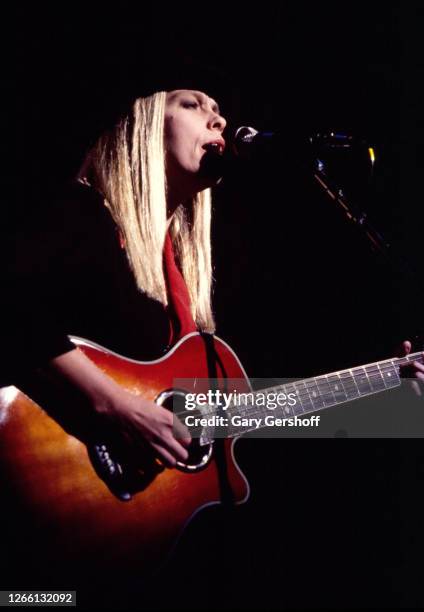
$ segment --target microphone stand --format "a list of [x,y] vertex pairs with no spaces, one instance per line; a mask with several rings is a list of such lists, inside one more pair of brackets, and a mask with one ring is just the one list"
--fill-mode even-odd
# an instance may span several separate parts
[[[418,279],[417,271],[411,268],[409,263],[394,254],[391,245],[369,220],[367,214],[355,203],[347,198],[342,187],[328,176],[325,164],[322,160],[316,157],[314,162],[313,177],[324,193],[336,204],[340,207],[349,221],[355,225],[371,246],[372,250],[380,254],[404,284],[408,284],[408,290],[413,286],[420,305],[424,298],[424,291]],[[315,138],[323,138],[327,141],[327,148],[332,149],[340,147],[347,148],[351,147],[351,137],[331,133],[330,135],[311,137],[309,141],[313,144]],[[422,343],[424,335],[424,330],[420,330],[413,339]],[[373,150],[369,149],[371,164],[375,163]],[[418,311],[422,310],[418,307]]]

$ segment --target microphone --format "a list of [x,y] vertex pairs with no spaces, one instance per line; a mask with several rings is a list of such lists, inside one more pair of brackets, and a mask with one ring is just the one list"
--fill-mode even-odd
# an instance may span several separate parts
[[245,156],[249,157],[253,155],[257,152],[267,152],[278,151],[281,147],[283,154],[288,154],[292,148],[295,152],[300,149],[302,149],[311,156],[315,156],[322,152],[329,151],[339,151],[353,148],[359,145],[364,145],[365,141],[357,142],[352,135],[332,132],[318,133],[308,136],[300,134],[296,134],[291,131],[284,135],[274,132],[265,131],[261,132],[250,126],[241,126],[235,130],[232,142],[233,153],[237,156]]
[[326,166],[333,167],[341,164],[351,171],[360,168],[372,174],[375,160],[375,153],[373,148],[369,146],[365,140],[346,133],[332,131],[315,133],[308,136],[298,130],[288,129],[281,133],[266,131],[259,131],[249,126],[241,126],[235,130],[232,142],[232,155],[243,160],[252,161],[267,161],[277,160],[285,166],[291,168],[308,168],[315,171],[325,171]]
[[200,170],[203,175],[210,177],[221,177],[225,175],[243,173],[246,163],[258,164],[283,161],[285,167],[292,165],[294,169],[300,166],[311,168],[314,160],[311,146],[306,137],[293,136],[286,133],[282,136],[274,132],[261,132],[250,126],[242,126],[237,128],[227,140],[227,146],[223,154],[210,148],[202,158]]
[[256,166],[273,168],[274,173],[276,167],[287,172],[311,172],[317,157],[310,138],[304,133],[292,128],[286,129],[281,133],[269,131],[260,131],[250,126],[241,126],[234,131],[233,136],[230,140],[229,155],[240,164],[247,163]]
[[203,171],[209,175],[221,176],[234,171],[239,165],[245,162],[257,164],[272,162],[279,164],[287,171],[322,171],[329,165],[342,163],[351,167],[354,159],[362,158],[362,167],[364,163],[372,173],[374,162],[374,150],[367,145],[365,141],[349,134],[338,132],[323,132],[307,135],[298,130],[291,128],[285,129],[282,133],[267,131],[259,131],[250,126],[240,126],[235,130],[223,155],[210,150],[203,160]]
[[252,148],[257,146],[261,143],[274,143],[276,137],[274,132],[260,132],[254,128],[249,126],[241,126],[235,130],[233,141],[232,143],[233,147],[233,152],[237,155],[243,155],[252,150]]

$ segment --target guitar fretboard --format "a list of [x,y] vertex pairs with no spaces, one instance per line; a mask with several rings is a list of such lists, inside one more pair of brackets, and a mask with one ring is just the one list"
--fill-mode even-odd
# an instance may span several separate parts
[[[423,353],[414,353],[401,358],[390,359],[336,372],[263,389],[240,395],[245,401],[241,403],[234,403],[224,412],[230,423],[233,416],[239,416],[243,418],[258,418],[262,421],[265,416],[272,414],[276,416],[289,418],[315,412],[330,407],[398,387],[401,383],[400,368],[414,361],[424,362]],[[272,410],[265,405],[261,406],[258,402],[258,395],[265,396],[282,394],[292,399],[283,407],[277,406]],[[226,432],[229,438],[263,427],[261,426],[237,426],[229,424]],[[204,431],[203,439],[213,439],[213,427]],[[225,414],[215,407],[208,410],[208,415]]]

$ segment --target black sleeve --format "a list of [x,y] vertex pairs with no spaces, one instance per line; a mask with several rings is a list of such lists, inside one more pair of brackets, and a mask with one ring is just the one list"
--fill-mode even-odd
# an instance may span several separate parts
[[65,304],[73,298],[68,292],[66,278],[69,268],[73,266],[91,241],[95,244],[96,216],[101,205],[100,195],[83,186],[73,185],[51,203],[37,220],[14,234],[8,260],[3,306],[2,342],[0,351],[2,365],[0,379],[3,384],[11,384],[18,371],[21,375],[25,370],[41,367],[53,358],[76,348],[68,338],[64,315]]

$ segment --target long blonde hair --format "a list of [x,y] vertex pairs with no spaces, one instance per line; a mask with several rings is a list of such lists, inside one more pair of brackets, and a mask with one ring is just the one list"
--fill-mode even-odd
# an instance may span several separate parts
[[[84,178],[104,196],[105,202],[122,235],[128,260],[139,289],[167,306],[167,296],[163,265],[163,252],[167,226],[166,185],[164,138],[164,120],[166,92],[162,91],[145,98],[138,98],[133,104],[131,110],[113,128],[102,135],[90,151],[79,174],[79,179]],[[216,330],[211,305],[212,272],[210,234],[211,210],[211,199],[210,188],[199,193],[188,202],[180,205],[173,214],[169,229],[175,253],[190,295],[192,315],[199,329],[209,332]]]

